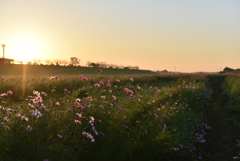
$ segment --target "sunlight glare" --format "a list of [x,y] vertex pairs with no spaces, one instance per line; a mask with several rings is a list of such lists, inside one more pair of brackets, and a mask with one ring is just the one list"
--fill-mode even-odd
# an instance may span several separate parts
[[16,59],[18,61],[22,61],[24,64],[30,61],[33,62],[34,58],[35,60],[36,58],[39,53],[40,48],[38,43],[35,39],[31,38],[24,37],[26,38],[22,38],[15,41],[13,45],[13,51],[14,59]]

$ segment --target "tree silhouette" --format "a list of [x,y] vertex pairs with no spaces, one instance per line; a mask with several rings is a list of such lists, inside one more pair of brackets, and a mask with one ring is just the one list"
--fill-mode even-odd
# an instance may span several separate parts
[[79,59],[76,57],[71,57],[70,62],[70,63],[72,66],[76,66],[80,64],[80,59]]

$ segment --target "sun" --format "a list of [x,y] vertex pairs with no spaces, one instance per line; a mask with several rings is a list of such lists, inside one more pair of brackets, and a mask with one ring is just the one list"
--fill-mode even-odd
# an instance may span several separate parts
[[36,39],[37,38],[31,37],[28,36],[28,37],[24,36],[26,37],[21,37],[15,40],[12,45],[13,50],[12,51],[13,58],[18,61],[20,61],[25,64],[25,63],[29,62],[33,62],[34,60],[34,59],[38,58],[38,56],[40,52],[41,49],[39,43]]

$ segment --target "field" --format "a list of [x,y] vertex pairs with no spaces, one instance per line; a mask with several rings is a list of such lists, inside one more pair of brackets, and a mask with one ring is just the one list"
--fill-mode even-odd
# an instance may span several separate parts
[[[98,68],[90,67],[85,67],[65,66],[45,65],[36,65],[16,64],[6,64],[3,66],[2,67],[0,63],[0,74],[9,75],[18,75],[22,76],[23,74],[28,75],[48,75],[52,74],[59,75],[67,75],[86,74],[90,75],[92,74],[96,74],[96,72]],[[149,70],[136,70],[124,69],[104,68],[104,72],[103,75],[117,75],[136,74],[153,74],[155,73]]]
[[140,74],[129,75],[130,73],[111,74],[111,72],[104,74],[105,70],[93,69],[90,74],[67,74],[52,75],[48,73],[29,76],[14,76],[8,75],[1,77],[0,84],[0,160],[6,161],[37,160],[42,161],[91,160],[134,160],[138,161],[145,160],[164,160],[168,161],[187,160],[231,160],[238,157],[238,149],[240,145],[237,136],[240,127],[239,104],[239,76],[215,75],[205,75],[201,74],[195,75],[180,74],[176,75]]

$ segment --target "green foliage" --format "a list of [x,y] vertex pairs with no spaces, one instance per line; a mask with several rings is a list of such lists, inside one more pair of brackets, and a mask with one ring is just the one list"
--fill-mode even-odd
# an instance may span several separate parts
[[233,120],[235,125],[240,128],[240,115],[239,117],[238,112],[240,112],[240,77],[237,75],[233,75],[231,76],[227,76],[221,86],[224,91],[224,93],[228,95],[229,96],[229,100],[227,105],[226,106],[227,109],[235,114],[237,114],[232,118]]
[[[168,160],[181,159],[195,157],[195,153],[189,153],[189,151],[196,143],[201,142],[204,138],[195,136],[204,135],[202,131],[207,129],[203,111],[210,99],[211,90],[207,85],[207,80],[204,76],[152,75],[118,76],[86,75],[74,76],[46,77],[48,76],[30,77],[24,79],[17,77],[7,77],[3,79],[1,85],[0,120],[0,158],[7,160],[41,160],[45,159],[54,160],[113,160],[156,160]],[[20,84],[25,84],[25,89],[21,88]],[[86,81],[82,80],[83,76],[89,79]],[[7,92],[10,89],[13,93]]]

